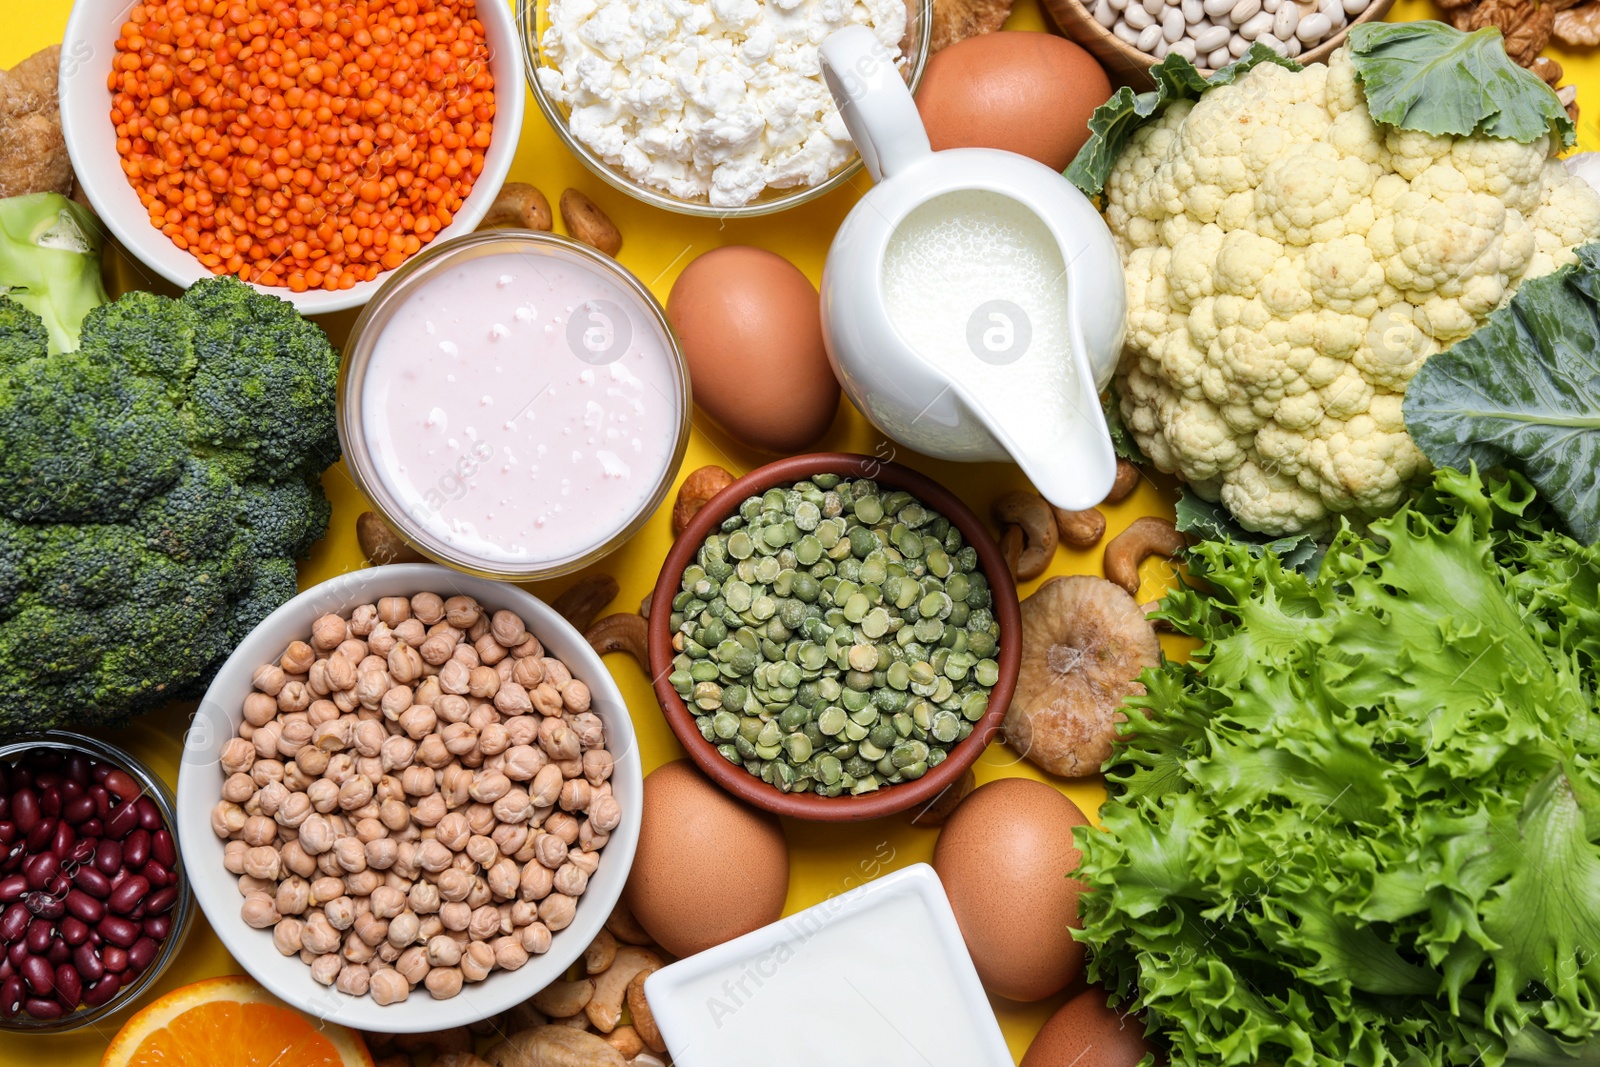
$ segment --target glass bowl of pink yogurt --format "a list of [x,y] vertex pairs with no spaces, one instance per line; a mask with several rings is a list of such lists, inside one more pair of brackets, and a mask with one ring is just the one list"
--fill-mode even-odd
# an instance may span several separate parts
[[489,577],[527,582],[580,569],[622,545],[660,505],[682,460],[689,432],[691,403],[687,365],[661,306],[643,283],[608,256],[561,235],[521,230],[489,230],[436,244],[395,271],[358,318],[345,353],[339,391],[339,436],[353,479],[395,530],[418,551],[442,564]]

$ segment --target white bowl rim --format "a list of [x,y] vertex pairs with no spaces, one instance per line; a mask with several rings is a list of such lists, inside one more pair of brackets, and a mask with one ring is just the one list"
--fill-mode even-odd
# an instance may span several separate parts
[[[135,262],[183,289],[215,275],[150,224],[146,212],[116,161],[115,134],[108,117],[110,98],[104,79],[110,61],[98,62],[100,41],[109,51],[122,20],[119,16],[108,35],[100,32],[114,14],[125,15],[139,0],[74,0],[66,27],[58,87],[62,132],[79,187],[101,221]],[[525,104],[522,57],[515,20],[504,0],[476,0],[476,14],[485,27],[497,92],[493,132],[482,170],[452,223],[434,235],[433,243],[473,231],[487,213],[508,174],[518,148]],[[319,315],[363,306],[393,272],[386,270],[370,281],[357,282],[349,290],[292,292],[287,286],[263,287],[250,283],[257,291],[289,301],[302,315]]]
[[[270,614],[235,648],[200,703],[184,739],[177,788],[178,842],[194,899],[226,949],[257,981],[286,1003],[317,1018],[377,1034],[428,1032],[480,1021],[520,1003],[563,975],[599,932],[621,894],[634,858],[640,829],[643,780],[641,758],[627,705],[604,663],[579,633],[547,604],[515,585],[464,574],[435,564],[400,564],[350,571],[305,590]],[[496,971],[485,981],[466,985],[457,997],[436,1001],[420,986],[403,1002],[381,1007],[368,996],[352,997],[316,983],[298,957],[278,955],[267,931],[248,928],[238,916],[240,899],[234,876],[222,869],[222,841],[210,830],[210,813],[220,796],[216,753],[232,734],[255,667],[279,655],[290,639],[308,633],[313,619],[326,612],[344,612],[387,595],[410,595],[426,591],[474,596],[486,608],[516,610],[552,656],[560,657],[591,690],[592,708],[602,717],[616,764],[611,781],[622,804],[622,823],[612,833],[571,925],[554,934],[551,949],[514,972]],[[217,690],[230,689],[235,696],[224,699]]]

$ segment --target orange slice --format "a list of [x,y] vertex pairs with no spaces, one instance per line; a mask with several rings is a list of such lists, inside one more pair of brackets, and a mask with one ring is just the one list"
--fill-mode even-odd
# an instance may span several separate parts
[[302,1067],[372,1067],[372,1060],[361,1039],[352,1031],[336,1024],[315,1020],[283,1004],[252,979],[240,975],[207,979],[178,989],[156,1000],[129,1019],[109,1045],[100,1067]]

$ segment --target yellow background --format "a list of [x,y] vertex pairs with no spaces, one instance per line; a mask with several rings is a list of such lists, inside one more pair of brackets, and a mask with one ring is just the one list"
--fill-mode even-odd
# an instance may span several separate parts
[[[751,244],[781,252],[816,282],[832,235],[869,181],[864,175],[827,197],[784,214],[745,221],[698,220],[659,211],[631,200],[594,177],[562,146],[529,96],[520,147],[509,178],[537,184],[553,202],[568,185],[585,191],[609,213],[625,237],[619,259],[664,301],[678,272],[697,255],[722,244]],[[784,821],[792,860],[786,915],[890,870],[931,858],[937,832],[909,827],[900,817],[854,826]],[[862,452],[907,463],[937,477],[982,515],[998,494],[1026,484],[1015,467],[1000,464],[960,465],[931,461],[890,443],[845,402],[819,448]],[[302,588],[364,564],[354,534],[355,517],[369,507],[340,464],[323,478],[335,508],[330,532],[300,569]],[[669,544],[671,495],[633,541],[594,568],[615,575],[622,590],[610,610],[633,610],[652,587]],[[0,70],[63,37],[70,0],[4,0],[0,17]],[[97,1027],[61,1037],[0,1037],[0,1065],[41,1061],[66,1067],[97,1063],[108,1041],[131,1013],[125,1010]],[[633,713],[647,770],[683,755],[658,710],[645,673],[620,654],[607,661]],[[177,706],[142,718],[114,736],[175,783],[180,741],[190,708]],[[200,917],[176,962],[154,988],[157,994],[208,976],[244,972]],[[728,439],[698,414],[682,472],[713,462],[741,474],[771,459]],[[1019,1060],[1039,1027],[1067,994],[1027,1005],[990,998],[1013,1054]],[[1600,93],[1583,79],[1597,62],[1551,49],[1578,88],[1585,119],[1580,125],[1580,149],[1600,148]],[[1171,514],[1171,485],[1146,482],[1126,501],[1107,510],[1111,535],[1140,514]],[[1006,775],[1048,779],[997,743],[975,765],[979,783]],[[1099,551],[1061,550],[1048,573],[1100,573]],[[1091,815],[1105,795],[1098,780],[1073,783],[1051,780]],[[1019,0],[1007,29],[1045,30],[1037,0]],[[1388,17],[1395,20],[1436,17],[1428,0],[1400,0]],[[1147,563],[1142,601],[1158,595],[1165,577],[1156,562]],[[341,344],[355,314],[331,315],[323,324]],[[120,282],[130,287],[148,284],[134,265],[122,263]],[[571,582],[570,578],[528,588],[548,599]],[[1182,652],[1168,637],[1168,652]],[[1025,582],[1023,596],[1037,586]]]

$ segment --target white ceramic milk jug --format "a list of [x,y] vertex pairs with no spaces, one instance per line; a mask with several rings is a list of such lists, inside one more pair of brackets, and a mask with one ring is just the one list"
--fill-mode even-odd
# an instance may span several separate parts
[[1014,460],[1051,504],[1076,511],[1100,504],[1113,483],[1115,459],[1098,396],[1114,372],[1124,335],[1126,298],[1120,258],[1108,229],[1089,200],[1059,173],[1018,153],[972,148],[933,152],[911,95],[888,54],[865,27],[854,26],[832,34],[821,47],[824,75],[875,185],[840,227],[827,258],[821,290],[824,334],[830,360],[850,399],[889,437],[927,455],[961,461]]

